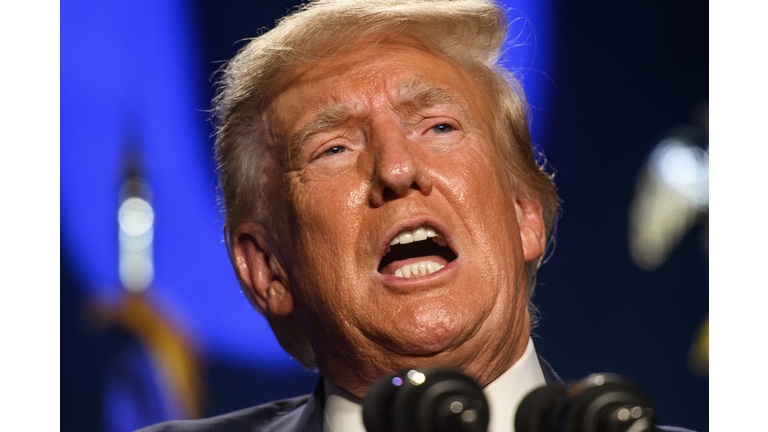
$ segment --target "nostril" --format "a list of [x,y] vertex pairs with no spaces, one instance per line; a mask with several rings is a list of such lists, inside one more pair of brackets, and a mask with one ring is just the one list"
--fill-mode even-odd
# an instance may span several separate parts
[[[382,198],[387,201],[398,198],[399,194],[393,188],[389,187],[384,187],[382,191]],[[418,183],[415,181],[411,183],[409,188],[415,190],[421,191],[421,188]]]

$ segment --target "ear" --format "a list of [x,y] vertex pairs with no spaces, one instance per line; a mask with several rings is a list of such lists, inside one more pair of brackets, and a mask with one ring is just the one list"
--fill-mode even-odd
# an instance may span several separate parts
[[542,208],[537,195],[529,196],[522,192],[518,192],[515,202],[515,209],[520,232],[525,262],[531,262],[541,257],[544,253],[546,245],[546,233],[542,213]]
[[244,223],[237,227],[231,237],[233,257],[236,269],[242,282],[251,292],[257,303],[267,316],[274,317],[286,316],[293,312],[295,306],[293,296],[286,286],[286,276],[276,256],[272,253],[266,229],[260,225],[249,223]]

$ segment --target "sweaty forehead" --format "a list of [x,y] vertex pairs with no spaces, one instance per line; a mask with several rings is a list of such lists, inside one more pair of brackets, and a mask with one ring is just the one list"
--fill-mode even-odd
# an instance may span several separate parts
[[273,133],[285,143],[301,127],[324,113],[338,115],[340,111],[352,115],[365,116],[378,109],[391,107],[403,109],[433,106],[441,104],[451,104],[466,114],[482,109],[484,94],[465,71],[455,62],[446,56],[412,44],[374,44],[325,60],[307,63],[290,73],[282,83],[280,92],[272,101],[269,108]]

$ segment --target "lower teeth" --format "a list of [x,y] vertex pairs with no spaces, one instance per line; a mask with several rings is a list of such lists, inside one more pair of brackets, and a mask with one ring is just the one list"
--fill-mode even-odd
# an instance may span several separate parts
[[440,270],[446,266],[430,261],[422,261],[414,264],[406,265],[394,272],[394,276],[408,278],[413,278],[427,275]]

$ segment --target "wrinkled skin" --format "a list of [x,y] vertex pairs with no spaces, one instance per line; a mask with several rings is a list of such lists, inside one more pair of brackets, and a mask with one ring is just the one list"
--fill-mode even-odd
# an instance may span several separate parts
[[[524,353],[530,331],[525,294],[524,263],[539,258],[544,251],[544,230],[539,202],[514,189],[500,162],[494,141],[491,101],[456,62],[412,44],[373,44],[330,60],[308,64],[291,73],[269,110],[269,124],[276,136],[297,140],[270,147],[270,176],[266,186],[273,192],[274,227],[243,223],[234,233],[233,251],[238,272],[268,315],[278,317],[292,314],[304,329],[315,351],[320,371],[330,381],[360,398],[381,375],[406,368],[436,364],[458,366],[485,386],[511,366]],[[416,279],[399,278],[377,271],[385,247],[398,232],[425,224],[438,228],[458,257],[441,271]],[[337,113],[322,122],[313,121],[321,114]],[[274,229],[279,241],[267,233]]]

